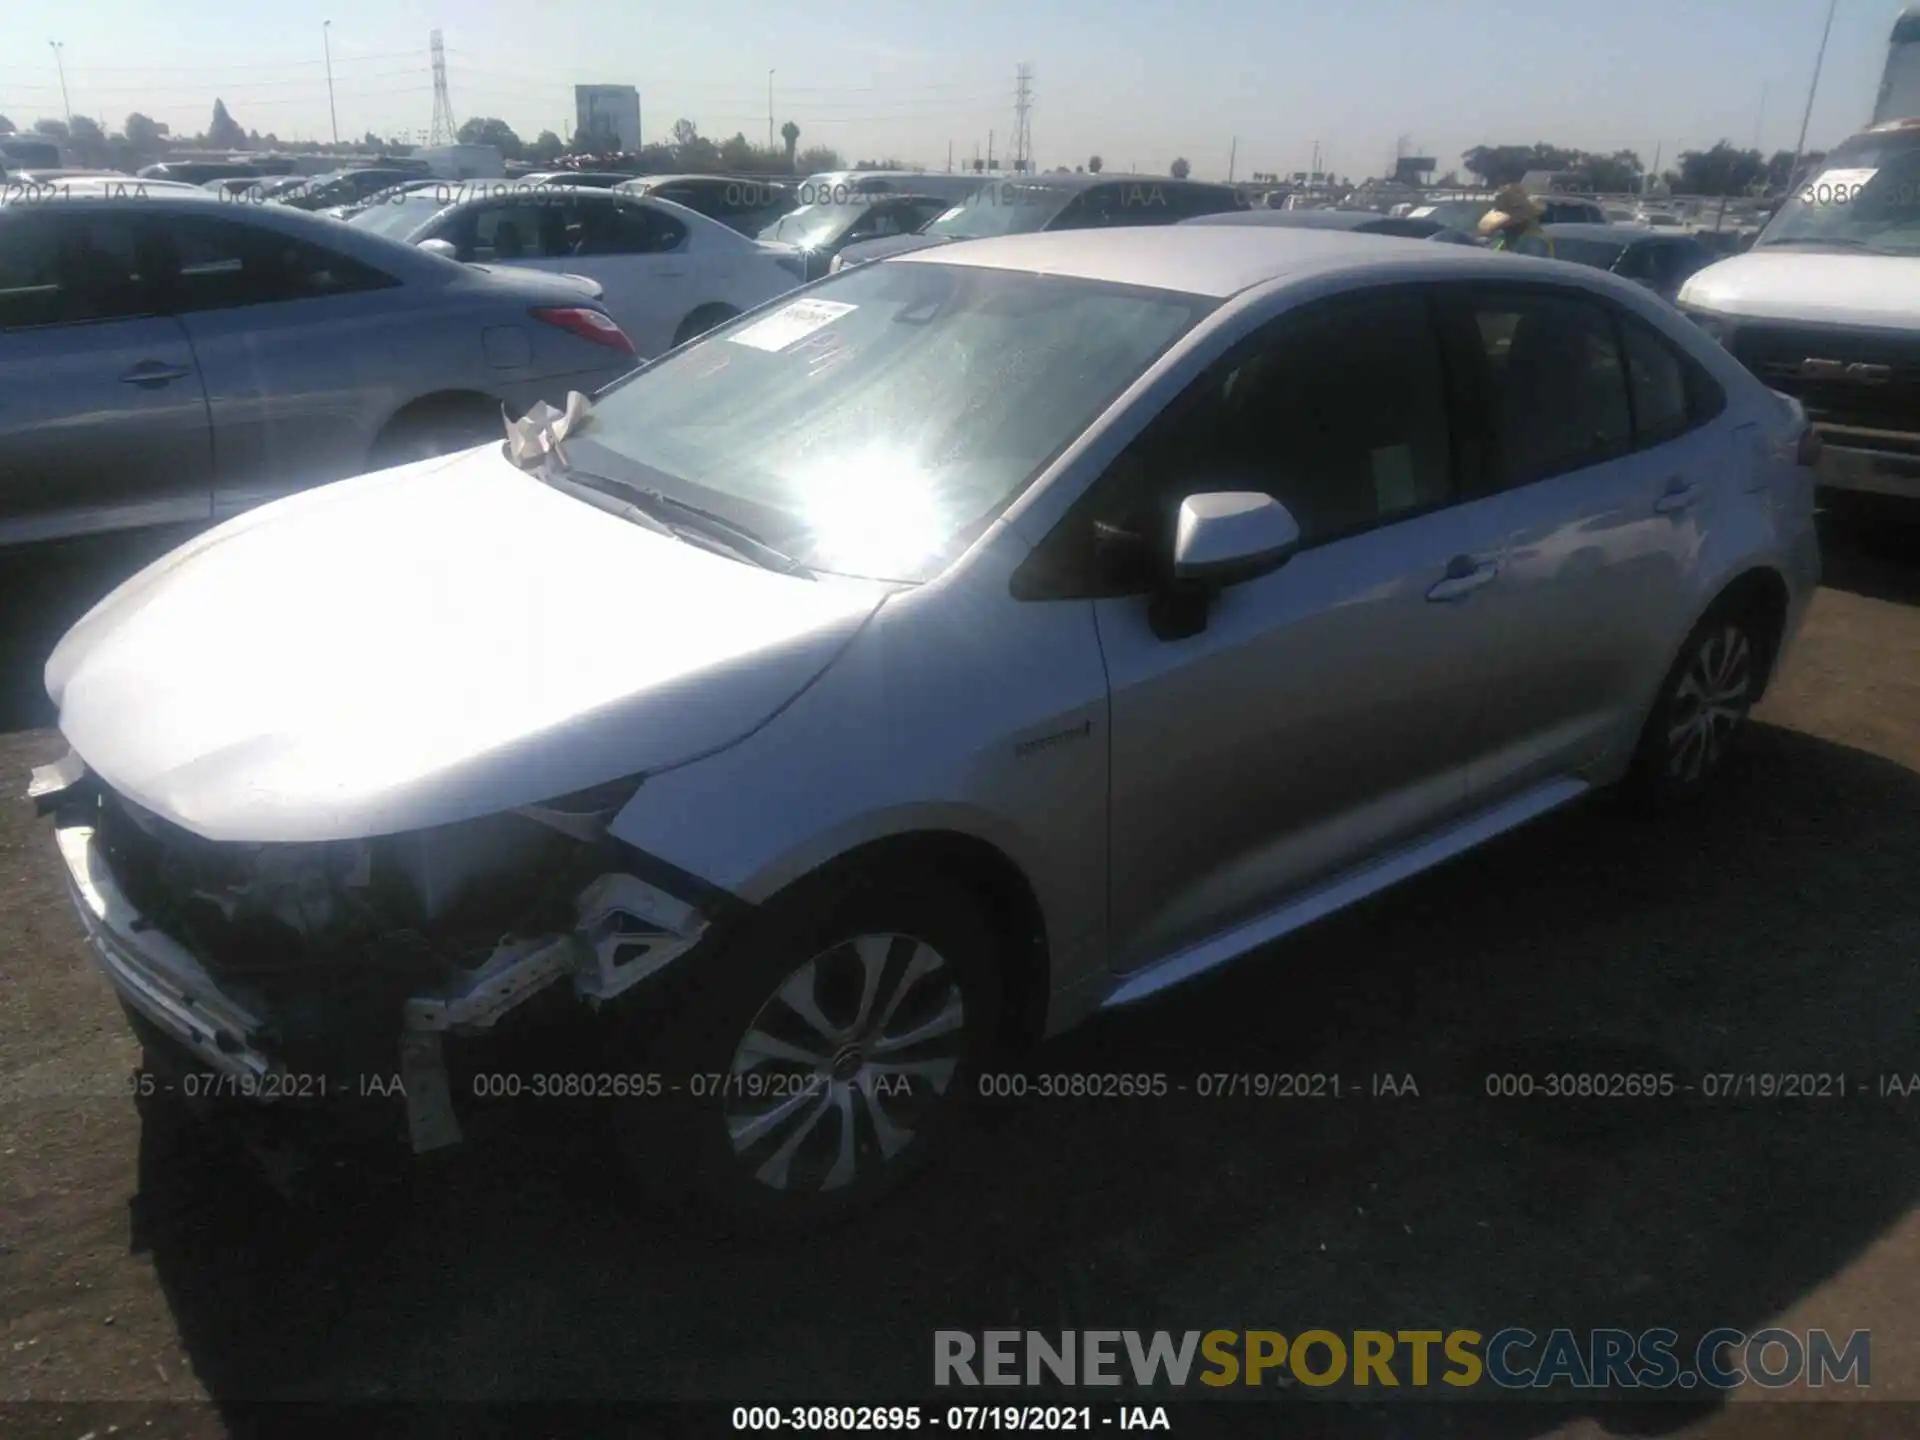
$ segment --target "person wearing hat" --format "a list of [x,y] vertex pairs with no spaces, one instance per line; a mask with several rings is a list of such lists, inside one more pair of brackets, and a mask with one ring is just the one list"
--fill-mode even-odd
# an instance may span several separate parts
[[1519,185],[1509,185],[1496,193],[1492,208],[1480,220],[1478,230],[1493,249],[1552,258],[1555,249],[1539,223],[1543,212],[1537,202]]

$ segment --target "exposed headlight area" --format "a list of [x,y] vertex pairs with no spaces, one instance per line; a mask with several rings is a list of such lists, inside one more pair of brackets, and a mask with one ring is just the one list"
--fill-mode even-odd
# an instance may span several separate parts
[[[71,756],[36,773],[29,792],[43,812],[55,813],[77,898],[104,964],[124,1002],[207,1064],[252,1076],[341,1065],[401,1074],[413,1147],[431,1150],[460,1140],[441,1049],[442,1036],[481,1034],[534,996],[568,980],[579,1001],[598,1006],[659,972],[703,939],[716,906],[698,882],[620,844],[606,829],[641,783],[633,777],[508,812],[430,829],[358,840],[277,844],[208,841],[113,791]],[[197,1017],[228,1013],[245,1018],[211,1029]]]

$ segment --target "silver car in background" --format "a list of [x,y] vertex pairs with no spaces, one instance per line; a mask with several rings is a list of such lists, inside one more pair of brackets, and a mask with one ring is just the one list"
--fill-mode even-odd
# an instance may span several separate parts
[[1818,574],[1806,417],[1646,291],[1595,270],[1396,239],[1226,224],[1020,236],[929,250],[848,271],[724,327],[501,444],[332,486],[246,515],[139,574],[77,623],[45,670],[70,755],[36,776],[85,925],[153,1060],[215,1069],[273,1100],[301,1075],[352,1097],[361,1066],[406,1077],[393,1128],[423,1150],[458,1140],[475,1062],[536,994],[594,1028],[544,1092],[607,1100],[613,1144],[638,1172],[779,1219],[821,1219],[883,1191],[924,1160],[978,1086],[987,1057],[1160,992],[1600,788],[1625,783],[1652,803],[1692,798],[1708,781],[1800,623]]
[[306,487],[500,434],[502,405],[518,416],[537,400],[600,387],[633,365],[633,348],[597,303],[568,282],[537,276],[494,276],[285,207],[225,201],[193,187],[133,179],[28,193],[0,210],[0,547],[150,525],[205,522]]

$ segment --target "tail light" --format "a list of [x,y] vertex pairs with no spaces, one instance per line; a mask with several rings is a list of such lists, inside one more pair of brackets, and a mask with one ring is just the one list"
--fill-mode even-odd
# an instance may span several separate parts
[[1818,431],[1809,426],[1800,435],[1796,450],[1796,464],[1802,467],[1812,468],[1817,465],[1823,450],[1823,441]]
[[634,345],[615,321],[604,312],[584,307],[536,308],[528,312],[536,319],[569,332],[580,338],[630,356],[638,355]]

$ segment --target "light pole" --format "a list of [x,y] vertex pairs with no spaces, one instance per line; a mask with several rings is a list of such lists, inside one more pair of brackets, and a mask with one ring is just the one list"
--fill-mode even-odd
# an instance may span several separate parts
[[1838,0],[1831,0],[1816,61],[1794,155],[1793,165],[1786,184],[1790,187],[1797,182],[1800,163],[1805,150],[1805,141],[1832,23]]
[[331,71],[330,54],[330,20],[323,20],[323,51],[326,62],[326,75],[329,94],[329,104],[333,143],[337,146],[339,142],[337,114],[335,107],[333,79]]
[[63,42],[48,41],[54,55],[63,98],[63,108],[69,133],[70,135],[72,121],[71,110],[64,73],[62,58]]
[[771,155],[774,148],[774,115],[773,92],[773,78],[776,72],[771,67],[768,72],[768,150]]

